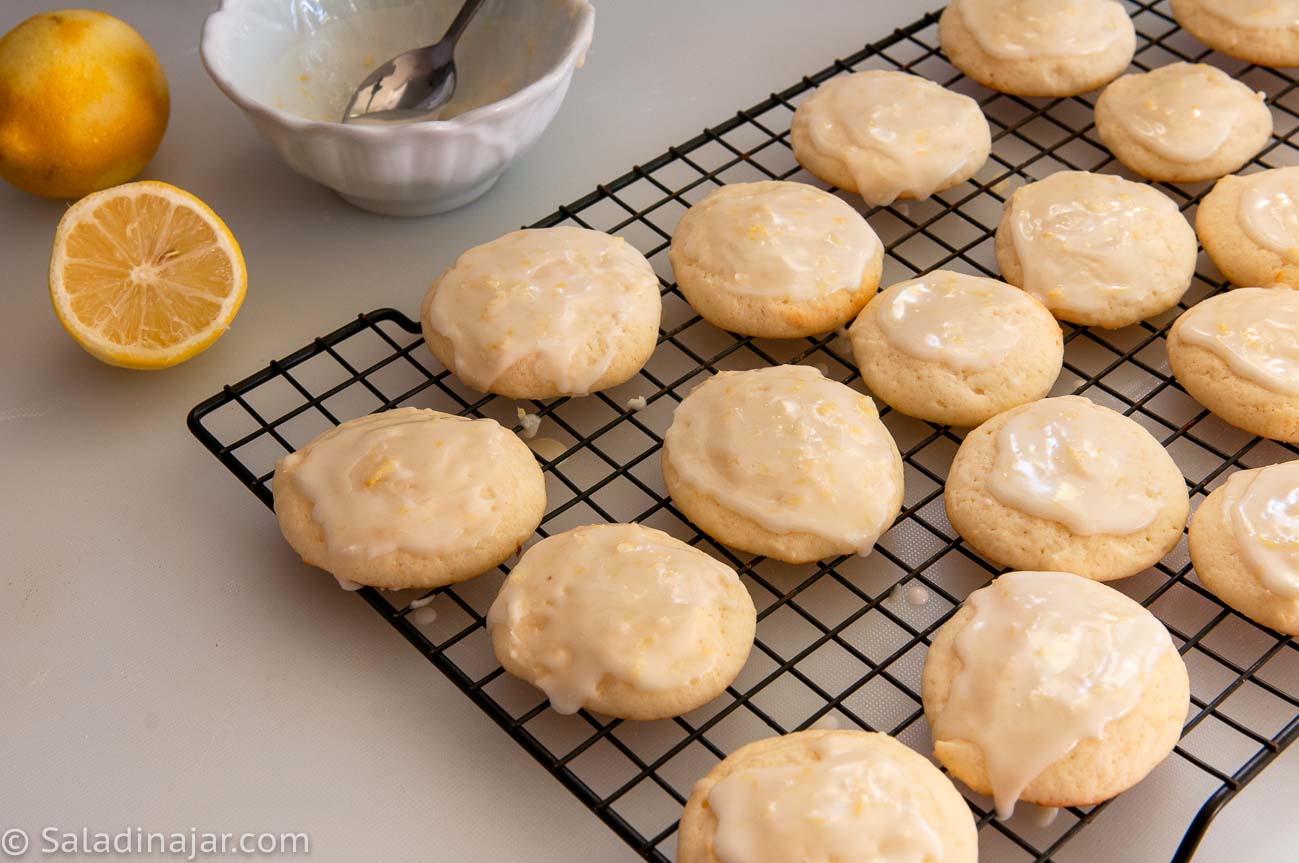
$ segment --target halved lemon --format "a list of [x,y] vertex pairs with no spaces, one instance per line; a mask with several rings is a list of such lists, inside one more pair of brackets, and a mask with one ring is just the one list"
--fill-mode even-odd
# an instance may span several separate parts
[[61,324],[84,349],[105,363],[135,369],[161,369],[189,359],[210,346],[229,326],[244,298],[247,278],[245,265],[237,242],[222,220],[204,203],[188,192],[162,182],[142,181],[110,188],[87,196],[70,207],[58,224],[52,252],[49,279],[51,299]]

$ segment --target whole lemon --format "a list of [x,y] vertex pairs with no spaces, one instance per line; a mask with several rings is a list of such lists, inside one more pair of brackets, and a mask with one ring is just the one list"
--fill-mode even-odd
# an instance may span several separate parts
[[169,93],[163,70],[151,47],[133,28],[115,17],[97,11],[68,10],[39,14],[18,25],[0,39],[0,176],[27,192],[50,198],[75,198],[128,181],[141,172],[157,150],[169,117]]

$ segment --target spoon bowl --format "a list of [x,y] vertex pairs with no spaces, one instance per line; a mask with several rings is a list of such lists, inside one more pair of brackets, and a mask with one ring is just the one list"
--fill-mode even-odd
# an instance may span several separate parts
[[457,82],[454,54],[456,43],[485,0],[466,0],[442,39],[435,44],[403,52],[371,72],[354,92],[343,114],[342,122],[402,123],[436,119],[454,95]]

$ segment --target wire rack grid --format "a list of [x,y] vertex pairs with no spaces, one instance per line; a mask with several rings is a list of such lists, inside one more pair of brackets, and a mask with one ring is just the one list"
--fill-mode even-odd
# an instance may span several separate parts
[[[930,200],[865,211],[887,247],[885,284],[942,266],[996,276],[991,239],[1007,195],[1020,184],[1062,169],[1122,171],[1099,142],[1091,123],[1092,95],[1048,102],[990,93],[956,74],[937,49],[936,15],[932,14],[682,143],[535,224],[575,225],[618,233],[646,253],[663,282],[664,315],[659,347],[647,367],[629,383],[588,398],[524,403],[472,392],[435,362],[419,337],[419,324],[391,308],[365,314],[205,401],[188,417],[191,431],[267,506],[274,461],[341,420],[404,404],[492,418],[517,428],[519,407],[541,416],[541,437],[533,443],[546,474],[549,508],[538,534],[545,536],[588,522],[637,521],[666,530],[727,561],[739,571],[759,608],[758,636],[748,665],[724,696],[685,717],[654,723],[623,722],[587,713],[560,718],[538,692],[504,674],[493,657],[483,618],[508,568],[430,594],[359,592],[377,611],[552,774],[647,860],[673,860],[677,817],[693,782],[730,751],[757,738],[814,726],[882,730],[927,753],[930,735],[920,707],[919,678],[927,642],[963,598],[998,572],[963,544],[947,522],[941,501],[944,474],[963,435],[886,410],[881,413],[904,455],[907,491],[902,514],[873,554],[796,567],[736,554],[701,535],[673,508],[664,491],[657,455],[674,406],[708,374],[780,363],[806,363],[841,381],[860,387],[849,346],[840,334],[785,342],[743,338],[716,330],[694,314],[673,284],[666,249],[680,214],[718,184],[763,179],[794,179],[824,186],[797,167],[788,144],[789,119],[801,98],[834,74],[878,68],[908,70],[977,97],[995,132],[992,158],[975,178]],[[985,799],[966,792],[979,825],[981,859],[988,861],[1130,859],[1115,838],[1162,823],[1159,858],[1189,861],[1216,812],[1299,735],[1299,654],[1293,642],[1232,613],[1197,583],[1183,542],[1158,567],[1116,585],[1154,611],[1168,625],[1192,672],[1192,708],[1176,753],[1137,788],[1104,805],[1069,809],[1051,824],[1025,813],[999,823]],[[1211,417],[1170,378],[1162,342],[1178,310],[1118,332],[1066,327],[1066,363],[1054,394],[1080,393],[1133,417],[1163,442],[1183,470],[1195,505],[1237,469],[1293,459],[1299,450],[1248,436]],[[1269,95],[1277,133],[1256,164],[1265,168],[1298,163],[1299,96],[1294,78],[1211,54],[1178,29],[1161,1],[1128,4],[1140,35],[1135,64],[1144,70],[1177,60],[1209,61]],[[1212,265],[1203,260],[1183,308],[1224,287]],[[1190,215],[1207,187],[1161,186]]]

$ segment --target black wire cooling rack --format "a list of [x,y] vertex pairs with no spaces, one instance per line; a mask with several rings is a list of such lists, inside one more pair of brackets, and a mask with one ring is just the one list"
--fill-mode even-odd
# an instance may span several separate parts
[[[991,240],[1006,197],[1019,184],[1064,169],[1123,171],[1100,144],[1091,123],[1093,96],[1041,102],[992,93],[955,74],[938,48],[933,13],[645,163],[538,222],[536,226],[577,225],[618,233],[646,253],[663,281],[664,327],[653,360],[631,383],[587,398],[525,403],[473,393],[436,363],[419,337],[418,323],[389,308],[366,314],[203,402],[188,416],[191,430],[262,502],[270,507],[273,461],[340,420],[404,404],[493,418],[518,428],[520,407],[542,419],[535,447],[546,471],[550,507],[539,533],[546,536],[585,523],[639,520],[705,547],[738,569],[759,607],[758,640],[745,670],[723,697],[679,719],[649,723],[620,722],[587,713],[558,717],[539,693],[505,675],[494,660],[483,618],[507,569],[420,597],[362,589],[360,595],[552,774],[647,860],[673,860],[677,817],[693,782],[728,752],[753,739],[810,727],[839,726],[888,732],[926,753],[930,738],[919,703],[919,675],[929,637],[963,598],[997,572],[960,542],[945,518],[941,498],[944,475],[962,435],[884,410],[882,414],[905,456],[907,493],[902,515],[873,554],[796,567],[739,555],[704,538],[670,505],[659,474],[658,451],[673,408],[703,377],[716,371],[782,363],[806,363],[845,383],[858,381],[849,347],[839,334],[787,342],[739,338],[703,323],[676,291],[667,260],[668,240],[683,211],[719,184],[773,178],[818,182],[799,169],[788,145],[789,118],[800,100],[832,75],[873,68],[906,69],[977,97],[994,130],[993,157],[975,179],[931,199],[867,212],[888,249],[885,284],[942,266],[996,276]],[[991,816],[988,801],[970,794],[984,861],[1132,859],[1125,834],[1168,827],[1160,858],[1189,861],[1216,812],[1299,735],[1299,652],[1292,641],[1251,623],[1218,603],[1196,580],[1183,542],[1156,568],[1116,585],[1151,608],[1169,626],[1191,670],[1193,705],[1177,752],[1137,788],[1100,807],[1071,808],[1049,825],[1024,813],[1003,824]],[[1161,439],[1184,472],[1195,504],[1236,469],[1294,459],[1299,450],[1250,437],[1209,416],[1169,376],[1163,341],[1176,310],[1150,322],[1113,332],[1068,327],[1065,370],[1054,394],[1077,392],[1127,413]],[[1175,27],[1165,3],[1128,3],[1141,37],[1135,63],[1144,70],[1178,60],[1210,61],[1270,96],[1277,136],[1256,162],[1265,168],[1299,163],[1291,139],[1299,123],[1297,81],[1280,73],[1214,56]],[[1224,287],[1210,263],[1204,262],[1182,308]],[[1207,187],[1161,186],[1190,215]]]

